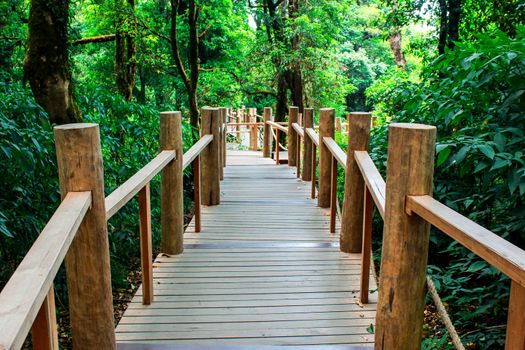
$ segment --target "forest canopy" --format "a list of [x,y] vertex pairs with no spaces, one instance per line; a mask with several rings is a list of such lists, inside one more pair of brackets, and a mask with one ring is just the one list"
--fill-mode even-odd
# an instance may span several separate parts
[[[60,201],[52,129],[53,125],[83,121],[99,123],[102,134],[106,192],[113,191],[158,152],[159,111],[182,110],[185,150],[192,145],[199,127],[199,113],[201,106],[272,107],[277,121],[285,120],[289,106],[309,108],[333,107],[340,118],[352,111],[371,111],[378,120],[372,134],[371,155],[383,174],[386,162],[387,126],[392,121],[419,122],[438,126],[438,137],[434,194],[440,201],[525,249],[525,4],[519,0],[337,0],[106,0],[5,0],[0,3],[0,149],[2,164],[0,207],[0,288],[4,285]],[[432,233],[429,271],[466,347],[473,349],[503,349],[509,289],[507,277],[437,231]],[[131,205],[108,222],[114,292],[137,289],[129,273],[138,266],[136,203]],[[427,329],[426,348],[452,348],[441,325]],[[57,305],[65,309],[67,294],[63,273],[56,279]],[[191,180],[185,188],[186,207],[191,207]],[[154,180],[152,189],[158,201],[158,180]],[[346,137],[338,134],[338,142],[346,148]],[[378,219],[373,230],[381,233],[381,223]],[[154,241],[159,244],[158,228],[154,228]],[[158,209],[154,209],[153,220],[158,220]],[[67,344],[67,326],[63,342]]]

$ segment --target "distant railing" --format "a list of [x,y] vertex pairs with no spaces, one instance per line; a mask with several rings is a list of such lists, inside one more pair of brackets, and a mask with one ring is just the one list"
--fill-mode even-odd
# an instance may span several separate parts
[[116,349],[110,272],[107,221],[138,193],[140,221],[140,247],[142,271],[143,304],[151,304],[154,295],[153,286],[151,228],[150,180],[161,171],[161,218],[162,252],[168,254],[180,254],[183,250],[184,211],[183,206],[183,170],[193,163],[195,206],[195,231],[200,232],[200,205],[217,205],[220,201],[220,181],[225,163],[225,124],[227,108],[202,108],[202,137],[183,155],[181,112],[162,112],[160,118],[160,152],[156,157],[104,199],[104,181],[99,129],[97,124],[71,124],[54,127],[62,202],[0,294],[0,349],[20,349],[31,329],[33,349],[58,350],[58,342],[53,285],[53,281],[61,264],[65,260],[69,297],[69,303],[74,349]]
[[[512,280],[505,350],[523,350],[525,346],[525,251],[477,224],[432,198],[432,188],[436,127],[418,124],[390,124],[386,184],[368,153],[371,126],[376,123],[369,113],[349,113],[347,123],[336,123],[334,109],[320,109],[319,135],[315,131],[313,120],[313,109],[304,109],[302,126],[293,119],[297,114],[297,107],[290,107],[288,131],[265,119],[267,125],[288,134],[288,155],[297,155],[295,161],[288,165],[296,167],[303,180],[312,182],[312,198],[315,198],[316,151],[319,147],[318,206],[330,209],[330,232],[335,232],[337,171],[339,163],[345,172],[345,185],[340,234],[340,251],[351,253],[362,253],[360,299],[362,303],[368,303],[372,232],[372,211],[374,204],[384,221],[381,269],[375,333],[375,349],[420,349],[430,225],[434,226],[505,274]],[[348,149],[345,153],[334,140],[335,129],[348,136]],[[347,124],[348,132],[342,131],[341,124]],[[301,139],[303,142],[301,167]]]

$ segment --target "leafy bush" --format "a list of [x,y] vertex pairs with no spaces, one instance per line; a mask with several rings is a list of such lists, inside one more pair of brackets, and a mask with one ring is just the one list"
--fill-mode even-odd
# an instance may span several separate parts
[[[502,32],[480,35],[475,42],[457,44],[456,48],[428,64],[422,73],[420,83],[410,81],[406,72],[396,70],[375,83],[367,92],[368,99],[375,104],[381,126],[374,131],[372,142],[372,156],[384,171],[387,151],[386,131],[388,121],[417,122],[436,125],[438,132],[436,168],[434,180],[434,195],[442,202],[521,247],[525,247],[525,158],[523,152],[525,145],[525,100],[523,96],[525,88],[525,30],[522,26],[513,40]],[[504,339],[504,327],[488,327],[505,323],[508,291],[508,279],[471,253],[440,233],[433,232],[431,239],[431,257],[429,270],[449,307],[456,325],[464,334],[463,340],[479,348],[500,347]]]

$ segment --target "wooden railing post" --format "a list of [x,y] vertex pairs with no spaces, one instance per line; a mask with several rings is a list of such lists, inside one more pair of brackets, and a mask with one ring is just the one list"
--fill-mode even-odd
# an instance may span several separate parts
[[163,253],[170,254],[179,254],[183,252],[184,213],[183,206],[183,179],[182,162],[183,158],[182,135],[181,112],[161,112],[160,117],[160,146],[161,150],[175,150],[176,154],[175,159],[162,170],[161,177],[161,243]]
[[329,150],[323,141],[324,137],[334,137],[334,124],[335,110],[332,108],[320,108],[319,135],[320,142],[319,149],[320,147],[319,163],[319,175],[318,198],[318,206],[322,208],[330,208],[331,188],[331,178],[332,156]]
[[142,297],[144,305],[150,305],[154,298],[153,285],[152,247],[151,220],[151,208],[150,185],[149,183],[139,191],[139,205],[140,227],[140,242],[141,260],[142,282]]
[[201,174],[202,181],[201,186],[202,204],[208,206],[220,204],[220,181],[219,158],[219,109],[206,107],[202,109],[201,117],[202,119],[202,135],[210,134],[214,136],[212,141],[201,154]]
[[218,159],[219,163],[218,168],[219,166],[219,173],[220,181],[222,181],[224,177],[223,160],[223,149],[224,145],[223,138],[223,120],[224,118],[222,112],[222,108],[218,108],[219,118],[219,124],[218,141],[219,139],[218,148],[219,157]]
[[32,339],[32,348],[35,350],[59,350],[55,303],[54,288],[51,287],[38,312],[31,329]]
[[302,181],[312,181],[311,171],[312,173],[312,152],[313,148],[312,146],[313,142],[306,134],[306,128],[313,128],[313,108],[305,108],[303,112],[303,124],[304,138],[303,142],[302,171]]
[[263,157],[268,158],[272,157],[271,156],[272,145],[272,141],[271,126],[265,123],[268,121],[273,121],[272,111],[272,107],[265,107],[264,110],[264,115],[263,138]]
[[525,287],[514,281],[512,281],[510,295],[508,316],[506,336],[505,350],[521,350],[525,349]]
[[288,141],[288,166],[296,166],[297,162],[297,146],[298,148],[297,139],[297,133],[293,127],[293,123],[296,123],[298,119],[298,115],[299,111],[298,107],[290,106],[288,116],[288,133],[287,137]]
[[[250,133],[250,150],[255,151],[257,151],[258,147],[258,128],[256,125],[252,125],[249,127]],[[256,113],[256,108],[249,108],[249,123],[255,123],[257,122]]]
[[110,269],[109,247],[105,205],[103,164],[101,150],[99,128],[97,124],[83,123],[81,124],[69,124],[58,126],[54,128],[60,187],[62,198],[69,192],[80,191],[91,191],[92,200],[90,209],[82,222],[65,258],[68,285],[70,320],[72,329],[73,347],[77,349],[116,349],[113,315],[113,308]]
[[[227,142],[226,138],[227,134],[226,125],[228,122],[228,108],[221,108],[221,113],[222,119],[221,117],[222,123],[221,121],[222,142],[223,142],[221,150],[222,150],[222,165],[224,169],[226,167],[227,151]],[[221,172],[222,177],[220,178],[223,179],[223,172]]]
[[342,212],[342,221],[340,235],[340,250],[349,253],[360,253],[362,248],[364,192],[365,186],[364,180],[358,165],[354,157],[354,151],[367,151],[370,138],[370,131],[371,113],[350,113],[348,116],[348,146],[346,167],[344,196]]
[[436,127],[418,124],[391,124],[389,128],[389,136],[384,230],[376,322],[375,349],[420,349],[421,343],[429,238],[430,224],[416,215],[408,216],[405,211],[406,195],[431,195],[433,179]]

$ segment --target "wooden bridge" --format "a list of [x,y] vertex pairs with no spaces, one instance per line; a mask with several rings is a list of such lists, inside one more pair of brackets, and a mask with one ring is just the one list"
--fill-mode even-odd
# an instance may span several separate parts
[[[62,202],[0,295],[0,349],[20,349],[30,331],[34,349],[59,349],[54,304],[53,280],[63,260],[67,271],[70,311],[74,349],[164,350],[169,349],[273,349],[283,346],[336,350],[372,347],[379,349],[419,349],[421,340],[430,223],[508,275],[512,281],[507,330],[506,350],[525,349],[525,252],[431,198],[436,128],[417,124],[390,124],[386,183],[367,152],[372,119],[369,113],[351,113],[348,117],[348,149],[344,152],[334,140],[335,114],[333,109],[320,109],[318,129],[314,125],[314,111],[306,108],[301,115],[296,107],[290,107],[287,123],[274,123],[270,108],[265,108],[262,122],[253,110],[249,120],[229,120],[233,113],[228,108],[204,108],[202,112],[202,136],[188,152],[182,151],[181,116],[179,112],[161,113],[161,153],[105,198],[102,159],[97,124],[72,124],[55,128]],[[114,328],[107,227],[107,221],[138,193],[143,283],[118,325]],[[150,199],[149,180],[161,172],[161,211],[162,253],[152,261]],[[372,216],[374,208],[384,221],[381,269],[378,290],[371,265]],[[189,165],[193,167],[195,216],[184,234],[183,172]],[[251,151],[227,150],[227,139],[243,127],[249,127]],[[345,176],[344,199],[339,212],[337,196],[337,175],[343,171]],[[283,135],[287,134],[287,164],[282,164]],[[258,129],[263,129],[262,142],[258,141]],[[262,152],[254,150],[262,143]]]

